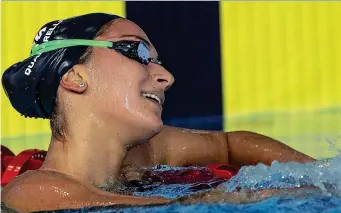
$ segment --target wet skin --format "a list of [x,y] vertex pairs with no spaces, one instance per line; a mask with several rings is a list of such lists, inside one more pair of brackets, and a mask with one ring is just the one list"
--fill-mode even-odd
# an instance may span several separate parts
[[[104,184],[109,186],[122,178],[122,173],[129,180],[139,179],[140,174],[136,172],[139,168],[148,167],[158,164],[166,164],[174,166],[195,165],[204,165],[210,163],[228,163],[238,167],[260,163],[269,164],[275,160],[282,162],[294,161],[299,162],[311,162],[313,159],[271,138],[251,132],[219,132],[188,130],[174,127],[164,126],[161,119],[162,106],[156,102],[143,96],[144,92],[153,93],[162,99],[165,92],[174,82],[173,76],[162,66],[155,64],[143,65],[119,54],[112,50],[101,48],[94,48],[91,59],[84,65],[77,65],[62,78],[58,93],[60,103],[63,107],[67,119],[68,129],[68,134],[65,141],[51,140],[48,155],[41,169],[36,171],[29,171],[16,178],[2,190],[2,198],[6,205],[22,212],[105,205],[123,204],[144,205],[154,203],[167,203],[171,201],[163,198],[147,198],[121,195],[102,191],[97,188]],[[134,23],[122,19],[114,22],[103,36],[96,39],[113,41],[124,40],[133,40],[138,41],[140,37],[151,43],[145,33]],[[237,200],[241,197],[242,193],[223,193]],[[157,57],[157,53],[154,47],[150,44],[150,50],[152,57]],[[85,82],[85,87],[79,87],[79,82]]]

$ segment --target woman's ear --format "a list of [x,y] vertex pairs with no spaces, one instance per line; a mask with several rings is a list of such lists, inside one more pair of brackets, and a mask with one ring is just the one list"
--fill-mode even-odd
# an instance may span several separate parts
[[64,88],[71,91],[78,93],[82,93],[86,91],[87,87],[87,79],[86,70],[85,66],[81,65],[75,65],[65,74],[63,76],[60,82],[60,85]]

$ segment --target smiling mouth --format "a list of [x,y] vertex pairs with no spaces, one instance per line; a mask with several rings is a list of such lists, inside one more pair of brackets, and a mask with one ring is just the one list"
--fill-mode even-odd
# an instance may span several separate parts
[[142,96],[145,97],[145,98],[150,100],[156,103],[161,106],[162,106],[162,102],[163,102],[161,98],[156,95],[152,93],[148,93],[142,92]]

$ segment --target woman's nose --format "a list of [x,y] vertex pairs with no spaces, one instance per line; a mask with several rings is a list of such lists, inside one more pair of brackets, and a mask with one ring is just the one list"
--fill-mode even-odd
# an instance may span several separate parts
[[158,85],[160,85],[164,91],[165,91],[171,87],[175,80],[172,74],[164,68],[161,66],[157,66],[157,69],[156,67],[151,69],[151,73],[150,73],[154,81],[156,81]]

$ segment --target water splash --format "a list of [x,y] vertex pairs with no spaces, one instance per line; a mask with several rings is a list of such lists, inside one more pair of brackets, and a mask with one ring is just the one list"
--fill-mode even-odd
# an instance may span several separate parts
[[324,140],[328,143],[329,147],[329,150],[332,151],[338,151],[336,152],[341,153],[341,148],[338,148],[337,146],[338,142],[341,142],[340,137],[341,139],[341,135],[339,133],[337,136],[337,139],[333,140],[327,138]]
[[193,166],[183,167],[171,166],[159,164],[158,164],[154,166],[150,169],[145,169],[143,170],[148,171],[150,170],[158,172],[159,171],[180,171],[186,169],[195,169],[200,170],[204,169],[209,170],[206,168],[204,168],[200,166]]
[[331,159],[324,160],[308,163],[301,164],[292,162],[288,163],[281,163],[274,161],[271,166],[268,166],[261,164],[254,166],[248,166],[242,167],[238,174],[232,178],[227,182],[220,185],[219,188],[229,192],[239,190],[246,190],[248,189],[257,190],[279,188],[289,188],[311,186],[319,187],[324,195],[341,197],[341,153],[339,155]]

